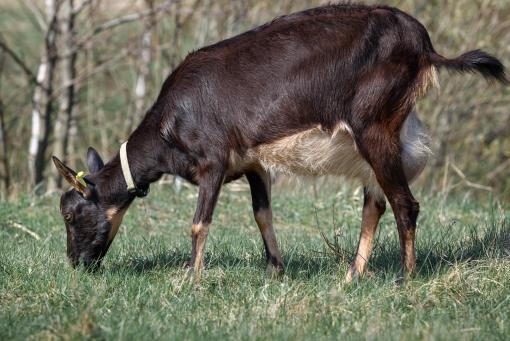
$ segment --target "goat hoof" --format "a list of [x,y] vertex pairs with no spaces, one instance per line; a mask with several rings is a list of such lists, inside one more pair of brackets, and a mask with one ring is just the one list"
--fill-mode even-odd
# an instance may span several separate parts
[[281,277],[284,273],[284,266],[281,264],[275,265],[271,263],[270,262],[267,266],[266,271],[266,275],[270,278],[277,278]]
[[202,271],[204,268],[203,263],[200,267],[196,267],[190,264],[191,263],[186,263],[185,266],[186,272],[184,276],[185,280],[191,284],[199,285],[202,273]]
[[349,269],[346,274],[345,279],[345,283],[347,284],[351,284],[354,280],[358,280],[359,276],[360,276],[357,270],[355,270]]
[[356,267],[352,266],[348,269],[348,270],[345,277],[345,283],[348,284],[352,283],[353,281],[357,281],[361,279],[362,276],[363,278],[364,273],[359,271]]
[[406,283],[411,281],[413,278],[415,274],[414,271],[401,271],[395,282],[398,287],[403,287]]

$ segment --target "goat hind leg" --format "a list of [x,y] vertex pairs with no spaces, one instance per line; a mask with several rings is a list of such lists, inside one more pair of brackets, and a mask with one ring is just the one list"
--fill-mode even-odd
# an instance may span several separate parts
[[374,171],[377,180],[392,208],[396,220],[400,243],[401,265],[401,272],[410,275],[415,269],[415,263],[416,261],[415,252],[416,221],[419,213],[419,204],[414,198],[409,188],[407,179],[403,168],[401,156],[401,148],[398,134],[388,134],[388,128],[374,125],[366,129],[360,140],[360,149]]

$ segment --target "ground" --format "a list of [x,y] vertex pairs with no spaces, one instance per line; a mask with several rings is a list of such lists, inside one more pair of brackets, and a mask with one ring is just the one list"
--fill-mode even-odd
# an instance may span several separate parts
[[[416,277],[398,286],[399,253],[396,229],[390,210],[385,215],[380,228],[368,276],[350,285],[343,284],[344,275],[355,248],[359,231],[361,200],[360,190],[327,186],[315,191],[308,185],[294,191],[276,190],[274,196],[275,225],[286,265],[286,273],[282,278],[273,279],[266,277],[262,242],[251,213],[249,193],[245,185],[227,186],[222,193],[207,246],[206,269],[199,288],[186,282],[184,265],[190,256],[190,225],[196,198],[196,189],[185,187],[178,195],[170,185],[155,185],[147,199],[137,201],[128,213],[100,272],[93,274],[71,269],[65,257],[65,230],[58,212],[58,195],[39,197],[25,196],[14,202],[0,204],[0,339],[88,339],[272,339],[506,339],[510,334],[509,310],[510,300],[510,213],[496,200],[482,200],[438,194],[433,196],[416,194],[422,206],[417,242],[418,264]],[[38,234],[39,240],[19,229],[20,225]],[[335,252],[327,247],[320,232],[335,245]]]

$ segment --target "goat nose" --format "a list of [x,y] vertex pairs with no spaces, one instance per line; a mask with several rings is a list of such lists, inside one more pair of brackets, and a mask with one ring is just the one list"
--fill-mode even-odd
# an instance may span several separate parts
[[101,261],[99,260],[84,260],[84,262],[83,263],[86,270],[86,271],[91,272],[93,273],[98,271],[100,269]]
[[79,262],[80,261],[76,258],[72,258],[71,260],[70,258],[70,263],[73,269],[74,269],[78,266]]

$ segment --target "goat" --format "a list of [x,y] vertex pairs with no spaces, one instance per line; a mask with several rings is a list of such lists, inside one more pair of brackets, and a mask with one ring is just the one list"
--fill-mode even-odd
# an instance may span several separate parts
[[53,161],[63,177],[75,188],[62,194],[60,206],[67,230],[67,254],[74,267],[82,261],[88,267],[98,267],[114,238],[123,216],[134,199],[146,195],[150,184],[165,174],[176,174],[199,186],[198,200],[191,231],[192,245],[190,268],[199,279],[202,270],[205,245],[218,196],[223,184],[245,176],[250,186],[255,219],[261,233],[267,257],[268,271],[280,274],[284,267],[272,223],[270,172],[280,172],[292,175],[341,175],[359,180],[364,187],[364,200],[359,244],[355,258],[346,276],[347,281],[364,274],[378,223],[388,200],[394,213],[400,241],[401,266],[403,273],[412,273],[415,268],[415,236],[419,205],[409,189],[409,183],[421,173],[429,157],[429,139],[414,109],[415,101],[437,83],[437,69],[445,68],[461,72],[477,72],[488,78],[508,83],[503,65],[494,57],[480,50],[472,51],[453,59],[446,58],[435,52],[426,29],[413,17],[393,7],[345,4],[324,6],[281,17],[245,33],[190,53],[165,81],[158,98],[118,153],[105,165],[96,151],[90,147],[86,156],[90,174],[83,179],[53,156]]

